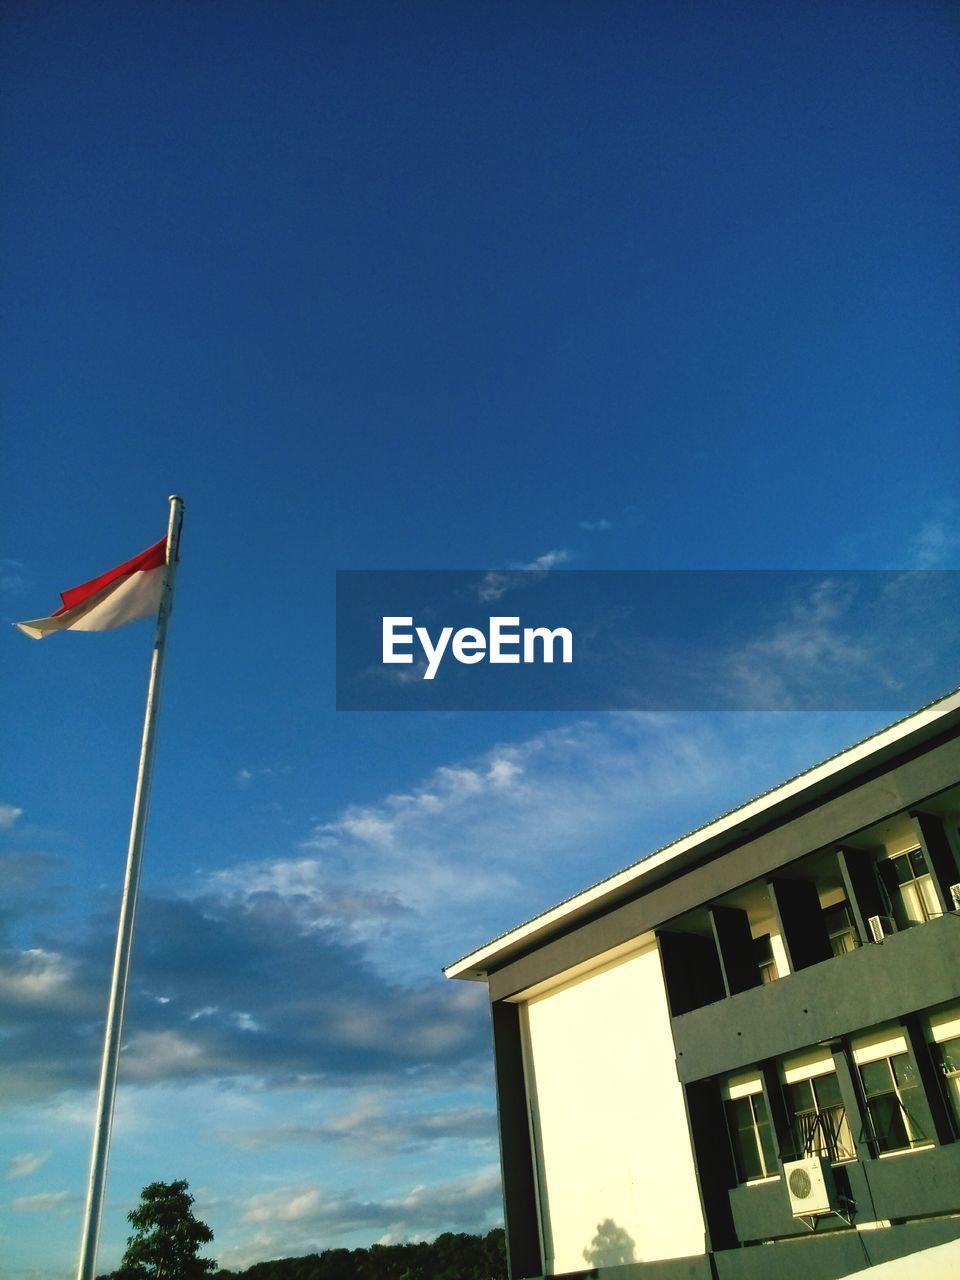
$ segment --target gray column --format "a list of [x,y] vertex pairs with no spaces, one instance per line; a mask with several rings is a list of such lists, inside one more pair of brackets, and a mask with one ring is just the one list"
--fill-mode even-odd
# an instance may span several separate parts
[[666,931],[657,931],[658,945],[671,1014],[674,1017],[724,998],[726,991],[716,948],[712,938],[697,934]]
[[932,1059],[928,1043],[919,1019],[916,1015],[909,1015],[902,1019],[909,1052],[915,1063],[921,1086],[918,1121],[925,1130],[925,1136],[941,1145],[953,1141],[953,1132],[938,1072]]
[[508,1268],[511,1280],[541,1276],[543,1271],[536,1199],[536,1190],[524,1077],[519,1005],[496,1001],[492,1006],[498,1113]]
[[911,814],[941,908],[945,913],[953,909],[950,886],[960,881],[960,875],[940,816],[915,810]]
[[870,943],[872,939],[867,923],[870,916],[886,914],[886,906],[880,891],[872,856],[867,851],[840,846],[836,851],[847,897],[861,943]]
[[761,985],[761,978],[755,954],[747,913],[739,908],[714,905],[709,910],[714,937],[716,944],[727,994],[731,995]]
[[770,879],[768,885],[775,910],[778,916],[791,970],[795,972],[832,957],[832,950],[815,885],[806,880]]
[[866,1121],[866,1110],[856,1071],[852,1059],[847,1038],[841,1037],[831,1043],[830,1048],[848,1124],[853,1139],[857,1157],[862,1162],[868,1162],[873,1156],[872,1146],[867,1138],[868,1128]]

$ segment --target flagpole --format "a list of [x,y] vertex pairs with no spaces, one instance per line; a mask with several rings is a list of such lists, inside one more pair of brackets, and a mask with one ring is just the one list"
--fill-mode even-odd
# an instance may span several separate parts
[[167,623],[172,610],[174,581],[179,555],[179,545],[184,507],[182,498],[173,494],[170,499],[165,578],[158,616],[149,680],[143,732],[107,1017],[82,1240],[77,1280],[94,1280],[102,1213],[128,977],[129,973],[150,785],[155,745],[161,680],[166,644]]

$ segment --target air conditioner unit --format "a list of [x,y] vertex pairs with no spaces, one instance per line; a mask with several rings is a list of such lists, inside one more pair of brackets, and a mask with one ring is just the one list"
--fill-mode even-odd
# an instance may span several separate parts
[[833,1170],[828,1158],[819,1156],[809,1156],[802,1159],[784,1164],[784,1172],[789,1196],[792,1215],[797,1218],[827,1214],[837,1211],[838,1200]]
[[960,911],[960,883],[950,885],[949,891],[953,909],[956,911]]
[[868,925],[872,940],[877,943],[881,943],[885,936],[891,935],[897,930],[893,920],[890,916],[880,915],[876,915],[868,918]]

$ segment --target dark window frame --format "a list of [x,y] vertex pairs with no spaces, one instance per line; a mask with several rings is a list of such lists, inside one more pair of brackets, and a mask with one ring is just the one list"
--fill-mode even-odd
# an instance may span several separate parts
[[[929,1140],[907,1102],[916,1093],[923,1097],[923,1086],[916,1065],[907,1051],[903,1050],[856,1064],[864,1103],[864,1117],[863,1136],[875,1156],[894,1152],[911,1150],[928,1144]],[[880,1066],[886,1067],[885,1087],[871,1087],[864,1073],[875,1075]]]
[[[744,1185],[779,1176],[780,1171],[777,1155],[775,1135],[765,1094],[762,1089],[724,1100],[724,1115],[738,1183]],[[742,1123],[749,1111],[749,1124]],[[750,1140],[743,1137],[749,1134]]]
[[[856,1160],[856,1150],[836,1070],[831,1070],[783,1084],[784,1100],[790,1126],[790,1133],[793,1146],[792,1158],[801,1158],[805,1155],[826,1156],[833,1164]],[[800,1106],[803,1088],[809,1089],[809,1104]],[[826,1096],[827,1088],[835,1087],[834,1097]]]

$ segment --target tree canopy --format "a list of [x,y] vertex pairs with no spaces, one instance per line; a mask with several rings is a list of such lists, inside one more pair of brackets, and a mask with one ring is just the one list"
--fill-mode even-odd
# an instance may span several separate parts
[[463,1233],[443,1233],[432,1242],[377,1244],[357,1249],[335,1248],[305,1256],[258,1263],[241,1272],[220,1270],[213,1280],[507,1280],[503,1229],[497,1228],[482,1236]]
[[194,1197],[188,1193],[188,1182],[180,1180],[169,1183],[156,1182],[144,1188],[138,1205],[126,1215],[135,1232],[130,1236],[117,1276],[131,1280],[148,1277],[152,1280],[197,1280],[216,1271],[216,1261],[198,1256],[201,1247],[213,1240],[213,1233],[207,1224],[196,1218],[192,1211]]

